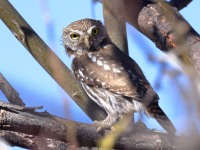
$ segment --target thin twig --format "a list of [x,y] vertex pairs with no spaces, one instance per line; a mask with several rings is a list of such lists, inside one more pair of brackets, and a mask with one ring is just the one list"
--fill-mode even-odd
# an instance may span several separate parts
[[18,92],[13,88],[5,78],[3,75],[3,74],[0,73],[0,90],[2,90],[2,91],[10,103],[15,104],[21,106],[25,106],[24,102],[23,101],[20,97]]

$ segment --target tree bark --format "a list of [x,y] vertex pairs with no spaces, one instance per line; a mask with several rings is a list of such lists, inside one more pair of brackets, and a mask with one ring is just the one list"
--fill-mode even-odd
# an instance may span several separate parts
[[[105,133],[96,133],[97,128],[95,125],[85,124],[80,123],[57,117],[50,114],[46,112],[36,112],[35,109],[27,107],[14,105],[0,101],[0,137],[4,139],[12,145],[19,146],[30,149],[33,148],[37,149],[41,149],[47,146],[49,149],[53,147],[58,150],[75,147],[80,148],[80,149],[84,147],[88,148],[92,148],[99,147],[98,141],[103,138]],[[129,130],[122,133],[116,140],[113,148],[116,149],[124,150],[130,149],[134,150],[143,149],[161,149],[166,150],[181,148],[186,148],[181,145],[187,138],[179,137],[181,136],[170,135],[166,133],[160,133],[160,132],[147,129],[143,123],[138,123],[126,128]],[[108,134],[109,130],[105,132]]]
[[119,13],[120,9],[118,6],[124,1],[120,0],[103,0],[103,9],[104,23],[108,32],[109,35],[113,43],[117,45],[119,48],[121,50],[127,54],[128,54],[128,45],[127,40],[126,27],[126,23],[125,18],[121,15]]
[[183,9],[185,7],[191,2],[193,1],[191,0],[180,0],[182,1],[178,0],[172,0],[168,3],[172,6],[175,7],[179,10]]
[[9,83],[1,73],[0,74],[0,90],[2,90],[2,92],[3,92],[10,103],[21,106],[25,106],[24,102],[23,101],[19,96],[19,94]]
[[[182,63],[189,66],[195,68],[199,73],[200,69],[200,38],[198,34],[189,24],[179,13],[177,10],[167,5],[161,4],[149,4],[141,10],[138,19],[139,29],[150,39],[155,43],[158,48],[165,52],[173,51],[176,55],[181,57],[181,58],[185,57],[187,59],[181,59]],[[193,66],[189,65],[193,63]]]
[[[127,22],[128,22],[137,29],[154,42],[159,49],[164,52],[172,52],[179,56],[181,51],[181,57],[185,57],[187,59],[180,59],[181,63],[188,65],[193,64],[190,66],[198,71],[196,72],[200,72],[200,36],[181,15],[177,10],[177,9],[160,0],[157,0],[156,3],[151,3],[147,1],[135,0],[122,0],[123,2],[118,4],[119,9],[118,13],[124,17]],[[190,2],[185,0],[181,8],[186,6]],[[170,1],[174,4],[175,2]]]

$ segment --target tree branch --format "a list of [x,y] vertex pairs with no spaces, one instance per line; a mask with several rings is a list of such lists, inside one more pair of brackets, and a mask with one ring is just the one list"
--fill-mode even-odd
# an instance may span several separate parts
[[178,0],[172,0],[168,3],[173,7],[175,7],[179,10],[180,10],[187,6],[191,1],[192,3],[192,0],[180,0],[182,1]]
[[185,59],[181,59],[182,63],[188,66],[188,65],[193,64],[195,69],[199,72],[200,72],[200,37],[196,31],[190,26],[188,22],[184,20],[184,19],[179,13],[176,9],[174,9],[168,5],[163,3],[159,3],[157,4],[150,4],[145,7],[141,10],[139,15],[138,18],[139,29],[155,43],[158,48],[165,52],[167,51],[173,50],[174,53],[181,58],[187,58]]
[[100,107],[91,100],[89,98],[83,90],[79,84],[74,78],[72,75],[70,70],[64,64],[55,54],[43,41],[34,31],[27,23],[7,0],[1,0],[0,3],[0,17],[2,20],[16,37],[25,47],[30,53],[38,62],[49,74],[68,94],[82,109],[91,119],[96,120],[100,120],[104,118],[105,118],[106,114]]
[[128,54],[128,45],[127,40],[126,27],[126,23],[124,17],[119,13],[120,11],[120,7],[119,7],[123,1],[119,0],[103,0],[103,14],[106,28],[111,39],[113,43],[114,43],[124,52]]
[[[191,64],[193,65],[192,68],[195,68],[200,73],[200,50],[199,52],[200,46],[200,36],[180,14],[177,10],[161,0],[156,0],[156,3],[152,3],[147,0],[121,0],[121,3],[119,3],[118,8],[120,15],[124,17],[127,22],[128,22],[155,43],[160,50],[165,52],[172,51],[178,56],[183,64],[187,66]],[[172,6],[176,5],[179,10],[189,4],[192,0],[186,0],[176,3],[179,2],[175,0],[169,2]],[[180,50],[183,49],[181,54],[180,56]]]
[[[43,137],[39,135],[40,136],[36,136],[22,133],[12,131],[2,130],[0,132],[0,137],[5,140],[12,146],[16,146],[29,149],[40,150],[46,150],[44,149],[53,150],[70,150],[75,148],[78,150],[90,150],[90,148],[88,147],[76,147],[65,142],[54,139]],[[96,147],[92,147],[93,150],[98,150],[98,148]]]
[[15,104],[21,106],[25,106],[24,102],[23,101],[19,96],[19,94],[9,83],[1,73],[0,74],[0,90],[2,90],[2,92],[3,92],[10,103]]
[[[47,112],[42,113],[26,111],[25,108],[23,111],[18,109],[18,106],[2,102],[0,104],[0,137],[4,139],[13,145],[17,145],[22,147],[29,148],[35,147],[37,149],[42,146],[44,147],[40,141],[50,141],[56,145],[56,142],[59,146],[59,143],[65,146],[69,147],[73,145],[80,148],[83,147],[98,147],[98,141],[102,138],[104,134],[96,132],[97,128],[96,126],[87,124],[83,124],[60,118],[47,113]],[[125,132],[117,138],[114,148],[123,150],[124,149],[160,149],[171,149],[182,148],[182,142],[189,139],[185,138],[158,132],[147,129],[145,125],[141,123],[137,123],[130,127],[127,132]],[[44,144],[48,146],[51,145]]]

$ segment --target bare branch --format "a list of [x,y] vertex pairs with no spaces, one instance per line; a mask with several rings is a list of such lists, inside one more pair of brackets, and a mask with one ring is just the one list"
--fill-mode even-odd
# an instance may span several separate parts
[[138,19],[139,29],[155,43],[157,47],[164,51],[169,51],[173,49],[174,51],[178,56],[181,55],[182,60],[181,60],[183,64],[187,65],[193,64],[195,68],[199,73],[200,71],[200,50],[199,52],[200,46],[200,37],[190,25],[184,19],[179,13],[177,10],[163,3],[160,3],[156,4],[150,4],[146,7],[145,7],[141,10]]
[[[103,137],[103,133],[96,133],[97,128],[96,126],[87,124],[83,124],[64,119],[48,114],[49,113],[29,112],[23,111],[10,109],[16,106],[11,104],[6,104],[3,102],[1,102],[0,107],[0,130],[1,128],[0,136],[11,144],[29,148],[41,146],[41,141],[53,141],[54,144],[58,143],[65,144],[65,146],[86,147],[98,147],[98,141]],[[167,149],[167,150],[179,148],[184,148],[182,144],[188,138],[185,138],[158,132],[147,129],[145,125],[141,123],[137,123],[132,126],[128,131],[123,133],[120,137],[118,137],[114,146],[115,149],[163,149]],[[20,139],[24,139],[21,142]],[[4,107],[9,105],[9,107]]]
[[[60,141],[55,139],[47,138],[40,136],[35,136],[27,134],[12,131],[2,130],[0,132],[0,137],[5,140],[12,146],[16,146],[29,149],[40,150],[46,150],[44,149],[53,150],[69,150],[77,148],[75,149],[79,150],[90,150],[90,148],[86,147],[79,147],[79,148],[62,141]],[[96,147],[92,147],[93,150],[98,150],[98,148]]]
[[1,0],[0,3],[0,17],[2,20],[17,38],[27,49],[30,53],[40,64],[49,74],[68,94],[83,110],[91,119],[96,120],[101,120],[101,119],[105,118],[106,114],[100,107],[91,100],[89,98],[72,75],[70,70],[64,64],[55,54],[42,40],[27,23],[13,7],[7,0]]
[[15,104],[21,106],[25,106],[24,102],[23,101],[19,96],[19,94],[9,83],[1,73],[0,74],[0,90],[2,90],[2,91],[5,95],[10,103]]
[[[192,64],[195,69],[200,73],[200,50],[199,52],[200,46],[200,41],[199,43],[200,36],[180,14],[177,10],[161,0],[157,0],[158,3],[151,3],[150,0],[147,6],[148,1],[142,0],[121,0],[119,7],[120,12],[121,16],[124,16],[125,20],[145,35],[156,44],[156,46],[165,52],[172,50],[176,53],[179,48],[176,47],[178,43],[177,42],[177,37],[182,37],[181,39],[185,39],[184,45],[185,49],[184,56],[180,56],[186,58],[180,60],[184,65],[186,59],[187,63]],[[186,30],[182,35],[178,35],[175,33],[177,28],[180,29],[182,28]],[[180,6],[176,3],[178,8],[180,9],[188,4],[189,4],[189,0],[184,0],[183,4]],[[171,1],[171,4],[173,4],[177,1]],[[177,25],[178,26],[174,26],[174,22]],[[176,17],[176,22],[173,21]],[[181,24],[183,26],[180,28]],[[177,21],[180,21],[179,24]],[[163,13],[166,11],[167,13]]]
[[120,5],[122,5],[123,1],[119,0],[112,0],[106,1],[108,0],[103,0],[103,13],[104,17],[105,25],[110,37],[113,42],[114,43],[124,52],[128,54],[127,33],[126,35],[126,23],[124,18],[120,13]]
[[2,130],[0,130],[0,137],[10,144],[12,146],[18,146],[24,148],[28,148],[33,147],[31,146],[35,144],[34,143],[32,139],[35,137],[31,135],[30,135],[17,132]]

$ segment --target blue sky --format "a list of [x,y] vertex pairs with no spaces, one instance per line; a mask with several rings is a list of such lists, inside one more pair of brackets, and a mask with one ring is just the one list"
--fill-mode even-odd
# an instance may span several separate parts
[[[25,102],[27,106],[38,106],[43,105],[45,110],[52,114],[82,122],[93,123],[79,108],[47,73],[43,69],[28,52],[18,41],[3,23],[4,22],[0,21],[0,28],[1,32],[0,37],[0,71],[14,87],[19,92],[21,97]],[[70,66],[70,61],[64,50],[61,39],[62,29],[72,22],[84,18],[91,18],[95,16],[95,19],[103,20],[101,4],[97,4],[93,8],[91,1],[92,0],[86,0],[82,1],[78,0],[62,0],[58,1],[38,0],[32,0],[20,2],[21,1],[9,0],[12,4],[37,33],[54,51],[69,68]],[[132,27],[127,24],[128,34],[128,39],[130,55],[140,66],[144,72],[144,73],[153,86],[155,85],[156,78],[159,73],[159,65],[151,63],[146,56],[146,53],[151,53],[158,57],[168,57],[161,52],[157,51],[155,45]],[[160,104],[161,106],[171,119],[175,125],[180,131],[184,128],[182,124],[186,119],[184,115],[184,112],[176,108],[178,104],[179,107],[184,109],[184,105],[181,103],[181,98],[177,92],[173,85],[173,80],[166,76],[164,76],[161,83],[161,88],[156,89],[160,97]],[[199,34],[200,32],[200,20],[196,16],[199,9],[200,1],[195,0],[188,7],[180,12]],[[151,119],[144,119],[148,121],[150,126],[156,128],[161,129],[157,123]],[[0,100],[6,100],[6,99],[0,90]],[[92,14],[92,7],[94,10]]]

